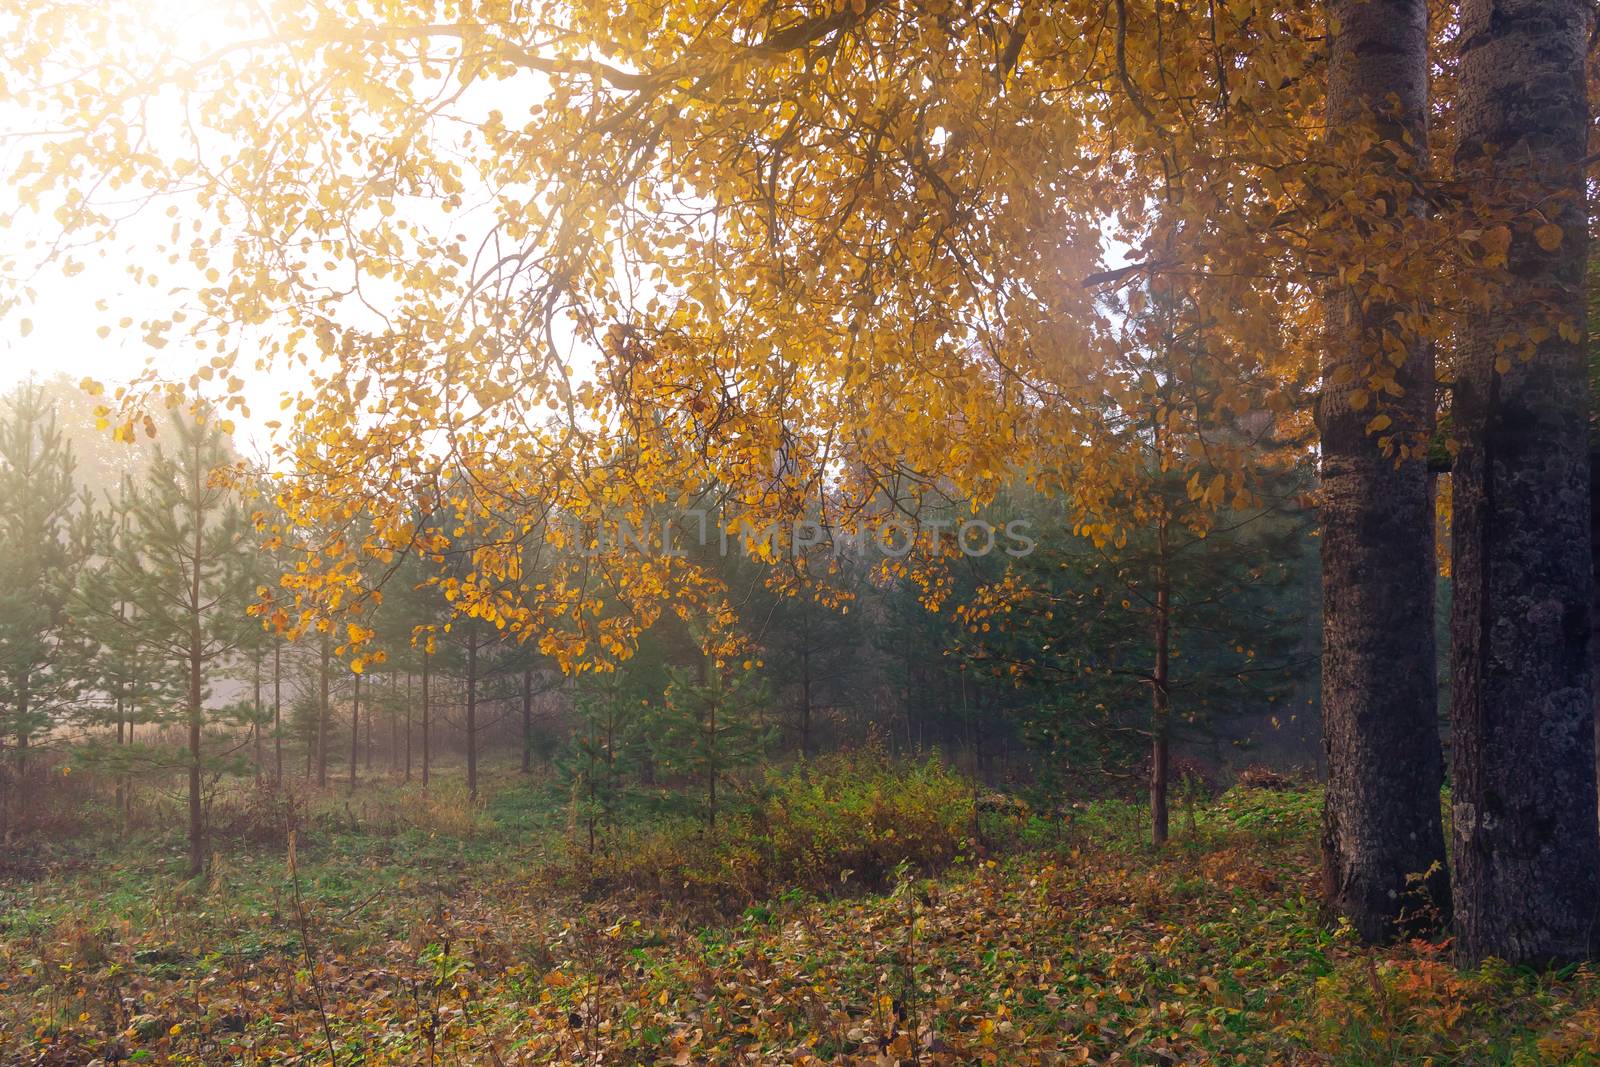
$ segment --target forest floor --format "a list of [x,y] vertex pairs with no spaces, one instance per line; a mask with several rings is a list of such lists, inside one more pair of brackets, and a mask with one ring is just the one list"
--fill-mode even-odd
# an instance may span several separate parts
[[556,788],[496,774],[479,810],[440,789],[424,801],[413,786],[371,785],[352,803],[331,789],[310,802],[292,846],[236,813],[206,885],[179,881],[181,841],[148,831],[102,843],[34,847],[0,880],[0,1062],[7,1065],[158,1064],[895,1063],[1600,1064],[1600,972],[1582,967],[1542,976],[1492,964],[1469,972],[1450,966],[1446,947],[1421,942],[1374,952],[1319,924],[1314,896],[1316,791],[1233,791],[1179,819],[1175,841],[1159,854],[1139,842],[1138,811],[1108,803],[1079,809],[1071,823],[1014,834],[1009,849],[964,856],[933,878],[905,872],[887,892],[822,899],[797,891],[715,914],[633,890],[578,886],[551,873],[570,834]]

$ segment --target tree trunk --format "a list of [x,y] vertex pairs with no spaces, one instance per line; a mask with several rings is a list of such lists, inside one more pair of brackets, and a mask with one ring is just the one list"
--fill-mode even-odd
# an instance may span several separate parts
[[[1590,459],[1590,494],[1591,534],[1590,549],[1592,561],[1600,557],[1600,458],[1591,450]],[[1597,805],[1600,805],[1600,684],[1594,684],[1600,677],[1600,642],[1591,635],[1591,707],[1595,719],[1597,783]],[[1595,619],[1600,621],[1600,580],[1596,580],[1593,587],[1591,606],[1591,627]],[[1600,817],[1600,807],[1597,807],[1597,817]]]
[[[125,737],[125,710],[122,681],[116,683],[115,713],[116,717],[117,741],[119,748],[126,744]],[[119,814],[124,813],[127,777],[125,772],[119,771],[116,784],[115,801]]]
[[[204,640],[202,609],[202,581],[204,554],[202,511],[197,505],[195,509],[189,602],[188,697],[187,702],[189,765],[188,769],[189,847],[188,877],[194,878],[200,875],[205,865],[204,828],[201,796],[201,741],[202,737]],[[200,488],[196,472],[195,499],[200,497]]]
[[[1582,0],[1466,0],[1461,13],[1458,173],[1512,231],[1505,287],[1462,330],[1455,414],[1461,446],[1454,464],[1453,764],[1456,949],[1463,962],[1496,956],[1517,964],[1544,965],[1587,957],[1596,947],[1600,878],[1590,654],[1591,562],[1589,550],[1588,392],[1583,334],[1587,218],[1583,170],[1588,124],[1584,64],[1592,17]],[[1535,343],[1531,356],[1499,344],[1513,334]]]
[[283,778],[283,760],[281,714],[281,638],[274,643],[273,680],[274,722],[275,784],[281,787]]
[[421,783],[425,789],[429,783],[430,769],[430,656],[425,650],[422,657],[421,688]]
[[350,760],[348,775],[349,790],[353,794],[356,786],[361,732],[360,697],[361,674],[357,673],[353,675],[353,685]]
[[809,646],[801,648],[801,706],[799,748],[802,760],[809,758],[811,745],[812,696]]
[[466,694],[467,778],[469,801],[475,802],[477,798],[477,747],[476,724],[477,672],[478,638],[476,627],[469,625]]
[[412,675],[408,669],[406,677],[405,723],[404,756],[404,780],[409,783],[412,777],[412,735],[413,731],[412,716]]
[[398,716],[395,711],[392,700],[399,695],[399,680],[397,675],[391,674],[389,686],[391,699],[386,716],[390,730],[388,753],[389,772],[391,777],[398,772],[400,756]]
[[532,668],[523,670],[522,679],[521,708],[522,714],[522,747],[521,774],[526,775],[531,774],[532,731]]
[[324,789],[327,785],[327,759],[329,723],[331,716],[330,681],[331,667],[331,638],[324,632],[321,640],[319,684],[319,704],[315,743],[316,757],[317,785]]
[[1156,593],[1154,625],[1154,662],[1152,674],[1152,749],[1149,783],[1151,814],[1151,841],[1158,849],[1167,842],[1169,835],[1168,783],[1170,759],[1169,745],[1170,725],[1169,690],[1171,601],[1167,567],[1167,526],[1164,518],[1158,529],[1158,547]]
[[264,754],[261,734],[262,722],[262,656],[256,651],[253,655],[253,691],[252,702],[254,719],[253,724],[255,777],[258,785],[264,774]]
[[[1374,371],[1389,368],[1404,394],[1385,405],[1395,439],[1414,445],[1427,439],[1433,425],[1434,383],[1431,347],[1415,338],[1398,367],[1382,347],[1386,336],[1403,336],[1393,306],[1363,305],[1362,294],[1336,283],[1325,294],[1325,350],[1319,420],[1322,441],[1323,695],[1324,745],[1328,768],[1323,837],[1323,888],[1327,904],[1368,941],[1384,940],[1437,923],[1449,908],[1440,802],[1443,768],[1438,726],[1434,641],[1434,553],[1425,456],[1419,447],[1385,456],[1380,439],[1366,429],[1376,406],[1365,401]],[[1338,0],[1330,10],[1340,29],[1332,44],[1327,105],[1330,134],[1336,143],[1370,128],[1371,114],[1398,102],[1398,114],[1378,121],[1382,143],[1355,162],[1355,176],[1393,182],[1426,165],[1428,12],[1423,0]],[[1397,227],[1420,205],[1398,201],[1387,208]],[[1414,161],[1397,148],[1408,135],[1418,152]]]
[[[718,739],[717,702],[715,697],[707,696],[707,745],[706,758],[708,797],[708,828],[715,834],[717,815]],[[709,654],[702,653],[700,664],[700,679],[703,692],[708,692],[709,673],[708,668]]]
[[189,851],[187,876],[194,879],[204,870],[205,860],[201,786],[202,660],[198,618],[191,635],[187,708],[189,761],[188,770],[188,827]]

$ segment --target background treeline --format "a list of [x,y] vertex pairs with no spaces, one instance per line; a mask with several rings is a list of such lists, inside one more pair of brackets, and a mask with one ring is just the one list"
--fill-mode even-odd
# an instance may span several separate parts
[[[685,550],[728,588],[746,658],[728,661],[703,653],[706,620],[665,612],[618,670],[566,677],[549,657],[481,619],[455,617],[432,579],[439,567],[407,557],[390,565],[359,617],[384,655],[350,663],[336,623],[289,641],[251,609],[295,559],[273,498],[272,479],[239,453],[224,422],[181,410],[136,445],[111,443],[71,383],[23,383],[0,401],[0,814],[7,840],[27,839],[90,818],[130,826],[174,805],[185,812],[189,869],[204,868],[212,800],[232,782],[354,788],[376,774],[427,785],[446,775],[476,799],[483,765],[557,778],[570,793],[574,824],[589,850],[616,831],[624,793],[644,788],[674,795],[708,828],[772,765],[861,749],[908,755],[937,752],[974,778],[1029,792],[1043,805],[1148,787],[1157,836],[1164,836],[1166,795],[1174,782],[1204,787],[1252,762],[1318,770],[1315,676],[1317,567],[1302,466],[1283,468],[1255,508],[1191,530],[1180,521],[1192,491],[1154,471],[1145,491],[1161,519],[1111,544],[1076,535],[1054,499],[1022,483],[985,513],[1026,532],[1031,551],[952,555],[940,569],[936,596],[925,579],[885,578],[876,542],[790,546],[779,569],[694,534],[688,517],[676,526]],[[970,509],[953,499],[947,515],[919,519],[952,529]],[[473,545],[455,544],[444,566],[467,565]],[[816,580],[774,582],[785,568]]]

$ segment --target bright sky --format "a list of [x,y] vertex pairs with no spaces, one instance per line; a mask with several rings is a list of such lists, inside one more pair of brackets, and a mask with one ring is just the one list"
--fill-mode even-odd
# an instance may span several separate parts
[[[170,345],[159,352],[144,344],[137,330],[112,329],[108,338],[96,335],[99,328],[122,317],[167,319],[182,296],[170,295],[171,286],[203,286],[202,278],[184,273],[186,264],[150,263],[159,269],[161,284],[153,289],[137,283],[126,273],[128,249],[152,249],[168,235],[173,223],[160,203],[118,226],[117,247],[103,260],[91,249],[78,254],[89,266],[70,280],[51,268],[29,281],[39,294],[33,305],[16,309],[0,322],[0,390],[30,376],[50,377],[62,372],[75,380],[89,376],[111,387],[140,373],[150,358],[163,377],[186,379],[210,354],[183,347],[180,332],[174,331]],[[135,42],[138,47],[157,46],[181,56],[206,56],[225,43],[258,35],[263,28],[229,24],[225,12],[244,10],[251,21],[258,18],[252,5],[216,0],[149,0],[148,41]],[[282,371],[266,377],[242,360],[238,369],[245,382],[250,418],[234,418],[246,451],[263,449],[271,434],[262,424],[279,417],[282,394],[304,386],[304,372]],[[541,91],[523,79],[475,87],[474,102],[464,110],[498,108],[509,113],[527,105],[529,93]],[[37,126],[37,118],[8,113],[0,104],[0,175],[8,172],[29,139],[7,135]],[[50,240],[55,230],[50,219],[21,219],[16,229],[0,230],[0,241]],[[17,205],[13,189],[0,181],[0,216],[14,211]],[[469,195],[468,208],[448,221],[457,227],[477,215]],[[558,328],[558,335],[568,348],[576,344],[568,330]],[[381,292],[382,284],[368,280],[368,294]],[[33,256],[19,248],[19,260],[26,266]],[[107,302],[109,313],[96,310],[96,302]],[[27,336],[23,336],[23,319],[30,321]],[[176,109],[169,119],[180,121]],[[159,130],[159,113],[152,123]]]
[[[15,309],[0,322],[0,391],[29,377],[50,378],[63,373],[75,381],[89,376],[112,387],[140,373],[150,358],[163,374],[187,379],[203,356],[174,342],[159,352],[144,344],[135,331],[113,330],[107,338],[96,336],[108,316],[96,310],[96,301],[105,300],[115,315],[166,317],[174,307],[167,283],[183,284],[182,265],[160,264],[164,284],[157,290],[135,285],[126,272],[126,247],[151,248],[170,230],[172,221],[155,209],[123,225],[118,248],[108,250],[108,258],[98,259],[92,250],[79,254],[88,263],[83,272],[70,280],[52,267],[27,280],[38,293],[35,303]],[[178,55],[201,55],[241,35],[238,26],[229,27],[224,14],[235,6],[211,0],[146,0],[148,40],[139,45],[170,49]],[[241,443],[249,450],[267,439],[261,423],[275,416],[284,387],[294,384],[281,375],[269,380],[253,374],[245,391],[252,418],[239,420]],[[8,173],[28,139],[17,135],[37,125],[37,119],[0,108],[0,174]],[[29,238],[50,238],[50,221],[24,218],[12,229],[0,229],[0,240],[17,248],[19,262],[28,267],[34,258],[19,246]],[[0,215],[8,215],[18,207],[13,186],[0,181]]]
[[[173,377],[186,378],[210,353],[198,353],[175,343],[158,352],[143,343],[136,330],[112,332],[106,339],[95,334],[104,317],[94,312],[95,300],[106,299],[112,308],[138,317],[141,309],[151,315],[166,312],[171,304],[137,293],[119,267],[95,263],[75,278],[65,279],[50,273],[37,279],[38,300],[29,307],[16,310],[0,324],[0,392],[31,376],[43,379],[63,374],[75,381],[89,376],[111,387],[138,374],[153,356],[157,369]],[[279,397],[294,383],[284,374],[246,376],[245,396],[250,408],[250,419],[235,418],[242,448],[251,453],[265,447],[269,433],[261,423],[279,416]],[[21,337],[21,320],[31,321],[31,333]]]

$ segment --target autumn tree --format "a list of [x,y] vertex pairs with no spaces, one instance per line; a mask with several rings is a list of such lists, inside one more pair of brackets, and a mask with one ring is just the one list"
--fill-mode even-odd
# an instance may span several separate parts
[[[1383,940],[1448,918],[1449,898],[1439,798],[1444,773],[1435,691],[1433,508],[1426,453],[1434,422],[1434,367],[1430,339],[1413,324],[1424,314],[1414,293],[1381,291],[1388,272],[1369,274],[1335,260],[1336,275],[1324,291],[1325,350],[1320,398],[1323,613],[1322,707],[1328,774],[1323,841],[1324,894],[1330,906],[1368,940]],[[1400,237],[1422,208],[1416,193],[1428,166],[1429,11],[1421,0],[1333,4],[1327,107],[1330,140],[1340,152],[1337,189],[1379,204],[1376,216],[1363,216],[1367,240],[1345,246],[1355,258],[1381,242],[1393,249],[1409,247]]]
[[[20,6],[6,12],[5,87],[37,127],[9,162],[22,222],[51,236],[16,252],[0,306],[26,305],[35,266],[79,274],[85,258],[124,246],[138,292],[175,290],[170,307],[135,314],[106,302],[103,325],[159,346],[184,337],[206,356],[187,381],[149,370],[106,405],[119,437],[131,437],[163,401],[195,391],[238,408],[248,366],[294,367],[302,387],[286,401],[298,430],[278,445],[291,521],[311,531],[285,632],[323,627],[367,593],[365,561],[471,543],[470,564],[442,578],[454,613],[529,643],[570,671],[624,660],[665,610],[727,617],[719,576],[690,560],[622,550],[591,532],[689,502],[699,486],[722,485],[725,528],[743,531],[802,516],[818,497],[877,524],[918,492],[988,500],[1021,468],[1081,469],[1110,497],[1127,468],[1102,454],[1101,370],[1123,350],[1101,294],[1160,282],[1183,289],[1220,353],[1282,384],[1263,398],[1273,416],[1291,422],[1320,367],[1327,432],[1336,770],[1329,833],[1330,891],[1369,937],[1395,927],[1390,890],[1443,855],[1428,811],[1439,763],[1420,728],[1427,663],[1404,669],[1372,658],[1385,618],[1406,633],[1403,660],[1427,655],[1417,448],[1431,408],[1426,340],[1449,332],[1430,318],[1438,278],[1478,295],[1501,233],[1474,199],[1426,183],[1426,6],[1384,2],[1335,6],[1064,1],[1040,7],[858,4],[842,7],[564,5],[538,11],[416,3],[239,5],[228,40],[198,57],[148,45],[143,3]],[[519,582],[520,544],[533,535],[568,548],[541,582]],[[1516,7],[1479,41],[1511,40],[1562,20]],[[123,222],[142,206],[186,219],[148,242]],[[1382,752],[1415,752],[1415,776],[1364,761],[1366,739]],[[184,117],[153,143],[146,110],[156,101]],[[1393,524],[1397,551],[1373,554],[1362,523]],[[1463,145],[1480,144],[1486,106],[1466,105]],[[1327,295],[1328,330],[1313,330],[1319,288]],[[1184,449],[1185,483],[1210,457]],[[1417,844],[1389,841],[1408,818]],[[1508,90],[1497,113],[1524,117]],[[1231,489],[1248,472],[1210,471]],[[582,535],[543,522],[559,511]],[[1383,720],[1391,692],[1406,705]]]

